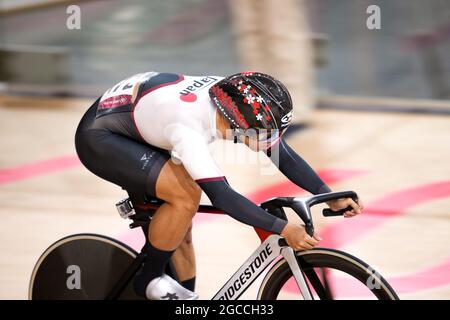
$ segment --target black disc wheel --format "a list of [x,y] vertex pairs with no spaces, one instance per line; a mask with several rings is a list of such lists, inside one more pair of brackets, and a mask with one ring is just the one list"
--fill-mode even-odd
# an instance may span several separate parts
[[[78,234],[66,237],[54,243],[42,254],[35,266],[31,277],[29,289],[29,299],[43,300],[91,299],[95,300],[104,299],[135,259],[138,254],[133,249],[114,239],[100,235],[90,234]],[[123,299],[142,299],[135,294],[130,281],[118,298]]]

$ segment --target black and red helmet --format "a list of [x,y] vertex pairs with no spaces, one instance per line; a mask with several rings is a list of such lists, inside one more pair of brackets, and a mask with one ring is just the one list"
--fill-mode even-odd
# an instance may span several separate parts
[[279,130],[280,134],[289,126],[292,116],[292,109],[293,109],[291,97],[287,89],[281,82],[266,74],[257,72],[245,72],[232,75],[223,79],[210,88],[209,94],[220,112],[230,121],[232,128],[245,130],[252,129]]

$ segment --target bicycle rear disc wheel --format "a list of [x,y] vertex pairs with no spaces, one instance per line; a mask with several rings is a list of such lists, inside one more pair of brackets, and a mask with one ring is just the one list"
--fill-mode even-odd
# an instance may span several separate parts
[[[85,300],[103,300],[137,256],[137,252],[119,241],[102,235],[90,234],[77,234],[60,239],[49,247],[41,256],[35,266],[31,277],[29,289],[29,299],[38,300]],[[130,282],[120,295],[118,299],[143,299],[135,294]]]
[[[314,299],[325,299],[329,300],[340,299],[350,300],[355,299],[359,300],[366,299],[393,300],[399,300],[398,296],[386,280],[366,263],[351,255],[340,251],[329,249],[316,248],[312,250],[296,252],[297,260],[301,267],[307,280],[307,284]],[[291,269],[285,259],[281,259],[273,265],[273,266],[266,275],[261,285],[258,295],[258,299],[266,300],[303,299],[297,284],[293,276]]]

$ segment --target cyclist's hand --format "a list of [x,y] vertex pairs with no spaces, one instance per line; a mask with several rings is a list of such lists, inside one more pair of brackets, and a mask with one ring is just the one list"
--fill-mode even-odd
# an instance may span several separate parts
[[343,209],[351,205],[352,209],[353,210],[347,211],[343,214],[345,218],[349,218],[361,213],[363,208],[363,205],[361,199],[358,199],[358,203],[357,203],[350,198],[343,198],[341,199],[334,200],[327,202],[327,203],[331,210],[336,211]]
[[313,237],[309,236],[303,226],[292,223],[288,223],[283,230],[281,234],[286,240],[289,246],[296,250],[307,250],[311,249],[318,244],[320,240],[323,240],[315,233]]

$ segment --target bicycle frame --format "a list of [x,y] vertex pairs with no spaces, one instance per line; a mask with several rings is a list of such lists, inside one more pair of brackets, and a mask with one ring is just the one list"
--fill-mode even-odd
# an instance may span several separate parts
[[[312,300],[313,298],[307,283],[303,272],[297,260],[294,250],[288,246],[283,237],[276,235],[255,227],[254,228],[262,243],[255,251],[233,275],[215,295],[212,300],[237,300],[272,262],[281,255],[287,262],[293,274],[302,295],[305,300]],[[314,228],[311,216],[310,207],[328,200],[350,197],[357,199],[357,195],[352,191],[345,191],[318,195],[310,197],[300,198],[273,198],[261,204],[261,207],[270,213],[280,217],[285,215],[281,207],[290,207],[298,214],[305,224],[305,228],[311,236],[314,232]],[[134,261],[112,289],[105,299],[116,299],[139,269],[145,258],[145,245]],[[216,208],[210,205],[200,205],[198,212],[217,214],[225,214],[222,210]],[[155,210],[158,206],[158,199],[152,199],[156,201],[145,204],[140,204],[135,207],[141,210]],[[145,236],[147,236],[148,224],[145,223],[140,225],[142,228]],[[343,214],[348,208],[331,214]],[[329,209],[325,209],[324,214],[328,210],[328,216],[330,213]]]
[[292,248],[280,245],[281,236],[276,235],[272,235],[267,238],[233,275],[217,293],[211,300],[237,300],[272,262],[281,255],[286,259],[292,271],[303,296],[307,300],[311,300],[312,297],[302,272],[298,263],[297,263],[295,254]]

